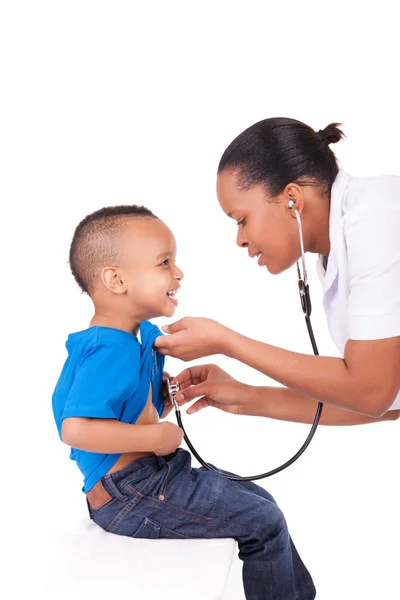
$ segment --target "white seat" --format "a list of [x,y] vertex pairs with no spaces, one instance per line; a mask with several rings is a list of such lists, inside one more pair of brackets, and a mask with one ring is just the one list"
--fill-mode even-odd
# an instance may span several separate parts
[[[64,531],[53,531],[51,536],[52,544],[49,553],[51,577],[46,577],[44,597],[73,600],[110,599],[121,593],[128,600],[159,600],[222,600],[236,546],[234,539],[158,540],[136,539],[107,533],[86,517],[74,527]],[[48,589],[56,585],[58,589]]]

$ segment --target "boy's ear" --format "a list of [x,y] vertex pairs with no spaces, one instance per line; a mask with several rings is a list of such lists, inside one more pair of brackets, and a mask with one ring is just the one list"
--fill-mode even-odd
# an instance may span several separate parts
[[112,292],[118,294],[123,294],[126,290],[126,285],[124,280],[118,268],[114,267],[105,267],[101,273],[101,277],[102,281],[106,288]]

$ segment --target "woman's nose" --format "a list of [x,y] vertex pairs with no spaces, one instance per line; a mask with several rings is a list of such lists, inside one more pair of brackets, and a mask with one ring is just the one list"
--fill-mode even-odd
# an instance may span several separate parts
[[239,227],[238,229],[236,241],[237,245],[241,248],[247,248],[248,244],[248,242],[245,237],[244,233],[244,229],[243,227]]

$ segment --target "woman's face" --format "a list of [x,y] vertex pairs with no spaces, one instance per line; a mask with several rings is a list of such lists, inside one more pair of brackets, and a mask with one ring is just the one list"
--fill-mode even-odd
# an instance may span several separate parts
[[292,210],[288,206],[289,196],[285,191],[276,198],[269,197],[265,189],[261,184],[246,190],[239,190],[237,173],[231,170],[225,170],[217,177],[217,195],[221,207],[226,214],[236,221],[238,227],[237,238],[238,247],[246,248],[250,257],[257,257],[258,263],[261,267],[266,267],[271,274],[278,274],[292,266],[300,256],[300,247],[297,223]]

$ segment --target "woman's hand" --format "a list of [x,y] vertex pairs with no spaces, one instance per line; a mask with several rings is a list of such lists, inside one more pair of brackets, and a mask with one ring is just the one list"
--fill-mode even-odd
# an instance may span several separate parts
[[187,411],[188,415],[194,413],[208,406],[212,406],[226,412],[234,414],[247,414],[244,409],[251,394],[251,387],[236,380],[227,373],[217,366],[212,364],[191,367],[185,370],[176,377],[172,379],[171,383],[179,383],[182,391],[175,395],[175,399],[180,406],[196,398],[201,397]]
[[171,335],[165,336],[159,336],[155,341],[154,346],[160,353],[187,361],[219,353],[225,354],[229,345],[230,339],[234,332],[216,321],[206,318],[190,317],[186,317],[178,321],[161,329]]

